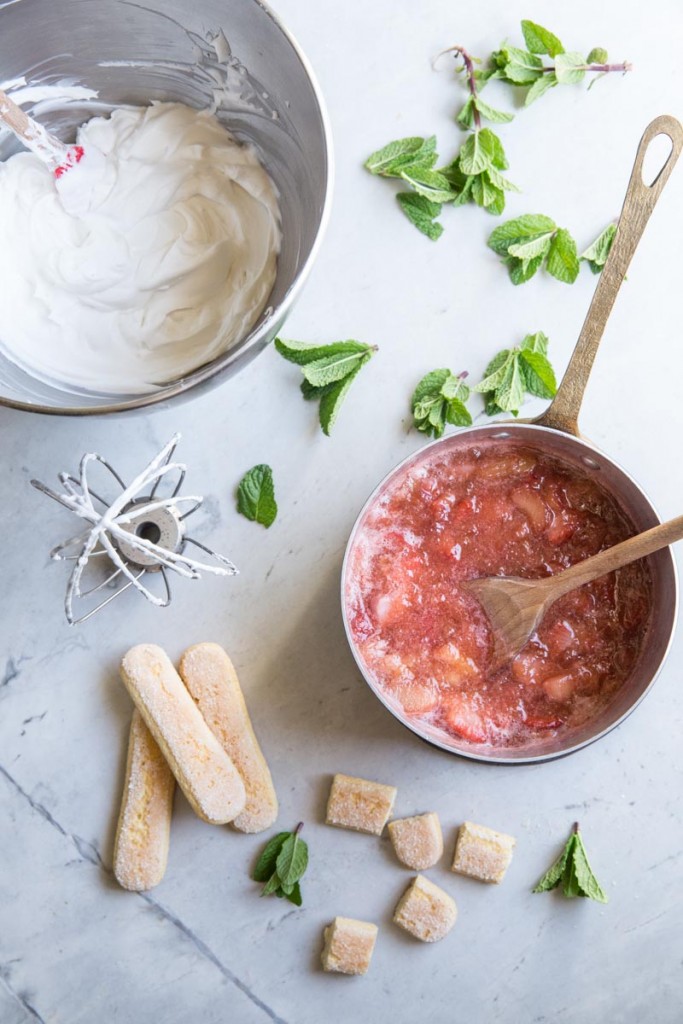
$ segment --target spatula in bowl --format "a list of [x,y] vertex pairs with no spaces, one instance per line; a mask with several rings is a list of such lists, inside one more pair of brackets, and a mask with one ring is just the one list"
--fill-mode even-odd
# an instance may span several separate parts
[[0,122],[10,129],[21,142],[41,159],[58,178],[80,161],[84,154],[83,146],[75,145],[67,146],[46,130],[44,126],[30,117],[4,92],[0,89]]

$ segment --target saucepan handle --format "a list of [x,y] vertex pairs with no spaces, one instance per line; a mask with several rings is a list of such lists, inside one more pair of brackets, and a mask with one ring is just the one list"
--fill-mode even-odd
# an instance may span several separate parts
[[[566,371],[551,405],[535,422],[579,437],[578,417],[584,393],[600,341],[619,289],[649,218],[683,148],[683,126],[673,117],[663,114],[650,123],[641,139],[610,253],[602,272],[578,340]],[[653,139],[660,135],[667,135],[671,141],[672,147],[664,164],[654,180],[648,186],[643,179],[643,165],[646,152]]]

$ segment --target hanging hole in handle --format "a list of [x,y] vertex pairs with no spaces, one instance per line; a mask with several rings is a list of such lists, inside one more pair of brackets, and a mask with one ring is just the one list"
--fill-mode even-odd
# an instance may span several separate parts
[[673,141],[668,135],[662,132],[653,138],[649,144],[644,156],[642,170],[642,182],[647,187],[654,186],[666,166],[673,150]]

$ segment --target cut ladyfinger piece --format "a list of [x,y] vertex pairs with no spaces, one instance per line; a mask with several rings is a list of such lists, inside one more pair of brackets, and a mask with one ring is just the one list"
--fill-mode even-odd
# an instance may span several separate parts
[[419,874],[410,884],[399,901],[394,912],[393,921],[416,938],[425,942],[434,942],[443,938],[453,927],[457,918],[457,906],[451,896],[424,876]]
[[465,821],[459,828],[452,867],[453,871],[487,883],[501,883],[511,860],[516,841],[513,836],[497,832],[487,827]]
[[186,650],[181,659],[179,669],[180,675],[209,727],[238,770],[246,790],[246,808],[232,822],[233,827],[245,833],[261,832],[272,825],[278,814],[278,803],[270,772],[254,732],[236,672],[226,652],[216,643],[201,643]]
[[342,917],[336,917],[330,926],[324,929],[324,946],[321,957],[323,969],[328,972],[335,972],[351,975],[364,975],[369,967],[377,936],[378,930],[376,924]]
[[144,722],[138,710],[134,709],[130,728],[126,772],[122,802],[115,841],[113,869],[115,878],[123,888],[134,891],[150,890],[161,881],[165,873],[168,856],[173,797],[175,788],[175,779],[160,749]]
[[395,787],[337,773],[333,779],[327,806],[326,824],[380,836],[391,814],[397,792]]
[[149,729],[160,748],[184,794],[198,816],[211,824],[223,824],[231,821],[244,810],[246,799],[245,787],[236,768],[211,731],[165,652],[154,644],[141,644],[128,651],[121,663],[121,677]]
[[402,819],[396,819],[388,823],[388,831],[397,859],[406,866],[417,871],[425,870],[435,865],[444,853],[442,830],[438,816],[434,811],[420,815]]

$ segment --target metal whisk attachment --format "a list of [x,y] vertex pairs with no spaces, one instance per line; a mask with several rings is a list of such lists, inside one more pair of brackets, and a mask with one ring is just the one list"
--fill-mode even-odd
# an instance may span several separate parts
[[[75,561],[66,591],[65,610],[69,624],[80,624],[133,586],[156,606],[165,607],[171,602],[169,571],[188,579],[199,579],[203,572],[221,576],[233,576],[239,571],[228,558],[215,552],[186,533],[186,520],[203,504],[202,496],[182,496],[180,492],[186,473],[186,464],[171,461],[181,435],[176,433],[139,475],[128,486],[103,456],[92,452],[82,456],[78,478],[64,472],[58,475],[64,492],[59,494],[34,478],[32,485],[89,523],[88,529],[58,545],[51,552],[52,559]],[[120,492],[109,501],[90,487],[89,474],[95,466],[101,466],[115,483]],[[200,561],[185,554],[188,544],[200,550],[215,561]],[[156,497],[162,481],[173,487],[168,497]],[[89,604],[85,611],[75,615],[74,604],[83,601]]]

